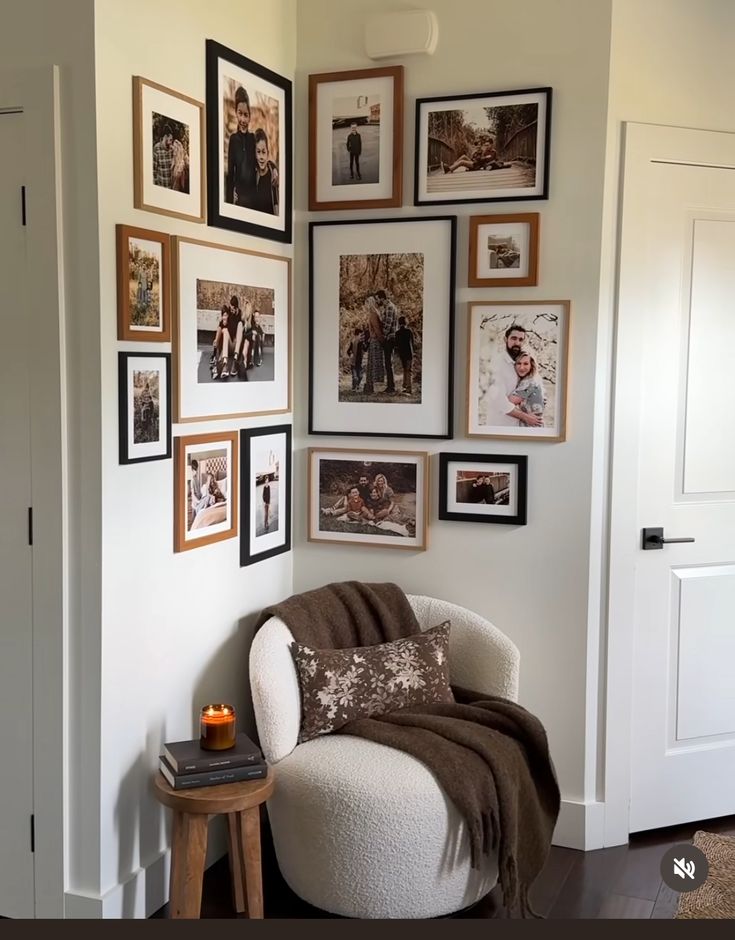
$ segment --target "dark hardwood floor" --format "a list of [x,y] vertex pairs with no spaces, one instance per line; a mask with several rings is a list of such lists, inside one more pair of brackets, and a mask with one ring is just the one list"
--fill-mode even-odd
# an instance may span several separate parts
[[[584,852],[553,846],[546,866],[531,890],[531,901],[537,913],[548,919],[627,919],[674,918],[679,895],[662,883],[659,869],[662,856],[668,848],[678,843],[689,842],[698,829],[735,836],[735,816],[649,832],[633,836],[628,845],[584,853]],[[264,902],[266,918],[321,918],[334,916],[307,905],[290,890],[280,875],[266,823],[263,834]],[[205,875],[202,908],[202,918],[232,918],[236,916],[232,905],[227,858],[214,864]],[[454,916],[475,919],[507,918],[496,889],[475,906]],[[167,907],[163,907],[153,917],[167,917]]]

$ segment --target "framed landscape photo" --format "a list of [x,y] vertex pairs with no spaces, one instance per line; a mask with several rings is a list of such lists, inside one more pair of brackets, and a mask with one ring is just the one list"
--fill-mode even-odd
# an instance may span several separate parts
[[451,438],[452,434],[455,217],[379,219],[356,222],[315,222],[310,225],[310,371],[309,433],[391,437]]
[[309,516],[309,541],[426,550],[429,511],[428,496],[428,453],[417,452],[378,451],[313,448],[309,450],[309,473],[308,494]]
[[309,75],[309,207],[310,211],[343,209],[400,207],[402,203],[403,111],[403,65]]
[[454,453],[440,453],[439,506],[439,519],[446,520],[517,525],[525,525],[527,521],[527,456]]
[[547,199],[550,149],[551,87],[524,90],[420,99],[416,102],[416,155],[414,203],[418,205]]
[[237,432],[233,431],[175,438],[175,465],[174,552],[182,552],[204,545],[234,537],[237,533],[237,499],[238,469]]
[[533,286],[537,284],[538,261],[539,213],[475,216],[470,218],[468,287],[514,287]]
[[205,222],[205,142],[204,105],[194,99],[136,75],[133,80],[134,207],[196,222]]
[[175,381],[174,400],[174,420],[181,423],[213,419],[283,413],[291,409],[291,260],[285,257],[266,254],[179,237],[173,240],[174,327],[173,348]]
[[171,397],[170,354],[149,352],[118,352],[119,419],[119,460],[121,464],[137,463],[171,458]]
[[212,40],[206,40],[206,82],[208,145],[208,221],[211,225],[290,244],[292,236],[292,82],[264,66]]
[[241,473],[240,565],[247,566],[291,550],[291,500],[292,430],[290,425],[284,425],[240,430]]
[[170,313],[170,237],[166,234],[119,224],[116,228],[118,291],[118,339],[126,341],[157,342],[170,342],[171,336]]
[[552,441],[565,441],[570,307],[569,301],[472,302],[469,307],[468,402],[468,437],[519,438]]

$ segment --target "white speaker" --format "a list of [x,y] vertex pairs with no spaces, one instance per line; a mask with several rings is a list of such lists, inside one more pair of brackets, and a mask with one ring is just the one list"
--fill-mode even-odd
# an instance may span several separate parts
[[372,59],[388,58],[411,54],[433,54],[438,44],[438,24],[436,16],[432,11],[422,10],[410,10],[408,11],[373,15],[367,20],[365,30],[365,44],[367,55]]

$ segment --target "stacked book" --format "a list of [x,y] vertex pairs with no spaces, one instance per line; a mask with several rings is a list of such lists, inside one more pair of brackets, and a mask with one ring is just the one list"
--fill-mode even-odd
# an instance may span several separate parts
[[172,788],[179,789],[210,786],[233,782],[261,779],[267,776],[267,767],[260,750],[245,733],[237,733],[235,746],[227,750],[214,751],[201,748],[199,739],[165,744],[159,762],[159,769]]

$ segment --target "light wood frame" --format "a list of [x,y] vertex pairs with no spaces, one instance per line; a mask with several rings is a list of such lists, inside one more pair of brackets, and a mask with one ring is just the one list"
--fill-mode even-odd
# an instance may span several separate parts
[[[117,299],[118,321],[118,340],[140,342],[171,342],[171,252],[170,235],[129,225],[116,225],[117,264]],[[162,259],[160,281],[161,303],[161,322],[162,328],[160,332],[135,331],[130,324],[128,264],[129,260],[128,245],[130,238],[138,238],[156,242],[162,245]]]
[[[309,211],[394,208],[402,206],[403,158],[404,80],[404,66],[386,66],[372,69],[363,69],[313,74],[309,76]],[[380,199],[319,201],[317,197],[317,89],[320,84],[343,82],[382,77],[393,77],[393,127],[392,196]]]
[[[174,551],[178,553],[236,537],[238,532],[239,507],[238,502],[239,469],[238,460],[238,431],[224,431],[220,433],[201,434],[175,438],[174,443]],[[212,444],[230,441],[232,459],[231,472],[228,478],[228,493],[230,501],[230,510],[231,526],[227,530],[188,541],[185,537],[186,531],[186,447],[198,444]]]
[[[539,213],[518,213],[516,214],[506,214],[475,216],[470,217],[469,242],[468,287],[497,288],[535,286],[538,280]],[[526,277],[515,277],[482,278],[477,276],[478,244],[479,227],[483,225],[504,224],[506,223],[529,224],[528,273]]]

